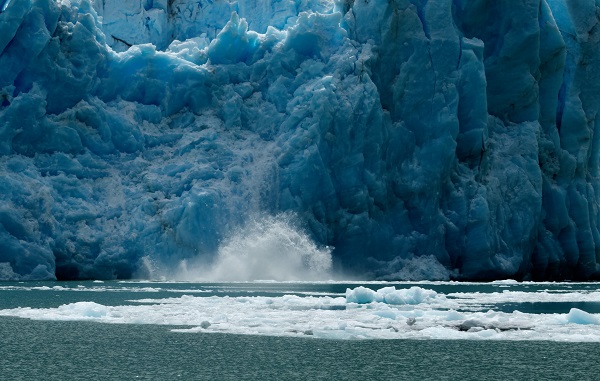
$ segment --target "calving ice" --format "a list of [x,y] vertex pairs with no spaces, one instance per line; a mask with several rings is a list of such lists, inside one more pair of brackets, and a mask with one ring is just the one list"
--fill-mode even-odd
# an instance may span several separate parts
[[404,0],[309,1],[136,0],[121,2],[106,0],[0,0],[0,280],[122,278],[181,273],[182,264],[202,264],[197,272],[235,265],[243,269],[242,279],[266,276],[253,259],[262,255],[266,267],[282,250],[295,269],[276,272],[330,277],[330,269],[365,278],[394,279],[590,279],[600,277],[599,193],[600,23],[598,4],[592,0],[528,0],[524,1]]

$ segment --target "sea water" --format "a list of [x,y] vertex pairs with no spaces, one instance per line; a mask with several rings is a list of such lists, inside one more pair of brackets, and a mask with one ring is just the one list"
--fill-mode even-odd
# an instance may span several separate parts
[[[600,283],[518,283],[514,282],[480,283],[427,282],[415,283],[341,282],[300,283],[252,282],[238,283],[116,282],[56,282],[0,283],[0,380],[96,380],[118,379],[168,380],[173,379],[210,380],[589,380],[598,379],[600,347]],[[373,297],[372,301],[353,299],[359,294]]]

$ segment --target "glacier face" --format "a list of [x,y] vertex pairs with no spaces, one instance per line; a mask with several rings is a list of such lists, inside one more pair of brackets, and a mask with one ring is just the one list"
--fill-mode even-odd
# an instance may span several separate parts
[[587,279],[600,277],[599,189],[600,99],[600,2],[592,0],[469,0],[286,0],[270,1],[244,0],[4,0],[0,8],[0,280],[148,277],[149,262],[167,273],[187,259],[211,260],[249,221],[288,213],[320,246],[332,246],[335,268],[364,278],[405,279]]

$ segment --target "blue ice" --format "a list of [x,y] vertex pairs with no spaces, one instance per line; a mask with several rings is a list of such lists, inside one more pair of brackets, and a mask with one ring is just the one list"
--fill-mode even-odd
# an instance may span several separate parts
[[188,259],[217,263],[220,249],[252,221],[294,214],[294,229],[309,236],[319,248],[332,248],[333,269],[348,276],[389,279],[590,279],[600,277],[599,187],[600,123],[600,31],[595,0],[455,1],[372,0],[368,1],[296,0],[266,1],[112,0],[17,0],[0,2],[0,278],[5,280],[153,277],[147,263],[166,274]]

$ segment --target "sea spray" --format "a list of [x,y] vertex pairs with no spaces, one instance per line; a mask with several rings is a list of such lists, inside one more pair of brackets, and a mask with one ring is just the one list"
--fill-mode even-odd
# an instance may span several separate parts
[[237,230],[227,239],[222,242],[213,264],[207,264],[199,260],[189,259],[181,261],[174,273],[173,278],[177,280],[236,281],[270,280],[285,281],[297,280],[301,281],[329,279],[332,262],[331,247],[320,248],[314,242],[298,225],[293,214],[280,214],[276,216],[269,216],[250,219],[243,227]]

